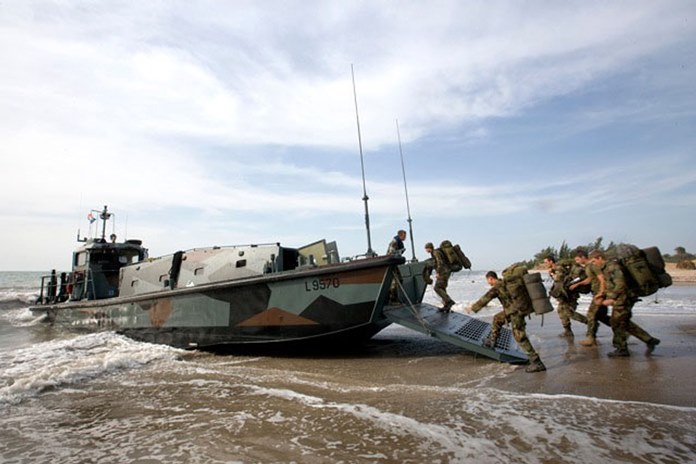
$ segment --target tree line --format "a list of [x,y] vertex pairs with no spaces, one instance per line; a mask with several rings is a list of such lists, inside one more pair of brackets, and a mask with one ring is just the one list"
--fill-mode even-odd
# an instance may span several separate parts
[[[547,256],[552,256],[557,260],[570,259],[574,258],[574,253],[578,246],[574,247],[570,247],[564,239],[559,249],[552,246],[547,247],[535,254],[533,259],[525,262],[526,266],[530,268],[539,266]],[[664,262],[679,263],[696,259],[696,255],[687,252],[684,247],[679,246],[674,249],[674,254],[663,254]],[[589,252],[596,249],[604,251],[607,255],[611,256],[619,244],[611,241],[605,246],[603,242],[603,237],[599,237],[595,240],[585,245],[579,245]]]

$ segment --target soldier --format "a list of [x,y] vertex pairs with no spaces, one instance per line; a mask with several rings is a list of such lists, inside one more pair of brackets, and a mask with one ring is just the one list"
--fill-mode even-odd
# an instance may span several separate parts
[[586,339],[579,343],[584,346],[596,346],[596,336],[598,329],[598,322],[603,320],[608,325],[609,320],[608,315],[608,308],[601,303],[603,301],[605,293],[605,287],[603,275],[589,260],[587,253],[584,249],[578,248],[575,253],[575,262],[580,266],[585,268],[586,278],[581,281],[571,284],[569,288],[574,291],[579,287],[583,285],[590,285],[593,297],[587,312],[587,326]]
[[[398,230],[396,234],[389,244],[388,249],[386,254],[400,256],[405,252],[405,246],[403,242],[406,238],[407,234],[405,230]],[[399,303],[398,292],[399,283],[402,279],[399,269],[395,267],[394,276],[390,287],[389,300],[392,303]]]
[[[632,316],[632,308],[638,299],[628,287],[624,271],[619,263],[612,261],[607,261],[604,252],[595,249],[589,256],[593,265],[601,271],[604,277],[606,296],[600,303],[612,307],[610,322],[614,336],[613,343],[615,351],[609,353],[608,357],[626,357],[630,356],[627,345],[629,324]],[[652,351],[649,346],[649,352]]]
[[405,246],[403,242],[406,238],[407,234],[405,230],[398,230],[397,234],[392,240],[389,244],[388,249],[386,255],[402,255],[405,251]]
[[564,330],[559,336],[562,337],[574,337],[571,327],[571,319],[587,324],[587,318],[576,311],[578,305],[579,293],[568,288],[567,283],[580,276],[583,269],[574,264],[568,269],[564,266],[559,266],[553,256],[548,256],[544,258],[544,264],[548,271],[554,282],[554,287],[552,287],[552,295],[557,301],[557,311]]
[[[431,254],[436,274],[436,279],[434,287],[435,293],[442,299],[443,305],[438,311],[441,312],[450,312],[452,307],[455,303],[448,294],[447,291],[448,282],[452,272],[449,266],[448,262],[440,249],[435,249],[433,243],[429,242],[425,244],[425,251]],[[428,283],[432,283],[431,279]],[[428,273],[428,280],[429,278],[429,271]]]
[[[611,325],[607,307],[602,303],[606,295],[606,291],[604,277],[600,270],[589,260],[587,253],[584,249],[578,248],[575,253],[575,260],[578,265],[584,267],[588,278],[570,285],[570,289],[574,290],[583,285],[590,285],[593,298],[587,312],[587,332],[586,339],[580,342],[581,345],[590,347],[597,345],[596,338],[599,322],[601,322],[608,326]],[[657,338],[653,337],[641,327],[633,321],[629,321],[628,328],[628,333],[634,336],[645,343],[647,347],[647,353],[650,354],[661,341]]]
[[527,354],[531,364],[526,368],[526,372],[538,372],[547,370],[545,366],[526,335],[526,325],[525,316],[533,311],[528,295],[513,295],[506,287],[504,279],[500,280],[494,271],[490,271],[485,276],[488,284],[492,287],[486,294],[473,304],[467,311],[477,313],[493,299],[497,297],[503,307],[503,311],[499,312],[493,317],[491,334],[483,346],[494,347],[501,329],[507,321],[511,322],[513,335],[518,344]]

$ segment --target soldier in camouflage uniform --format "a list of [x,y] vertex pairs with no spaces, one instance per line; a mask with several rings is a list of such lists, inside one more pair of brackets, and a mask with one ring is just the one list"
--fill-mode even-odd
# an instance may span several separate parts
[[505,285],[504,280],[500,280],[494,270],[486,273],[486,279],[491,288],[488,292],[472,305],[469,310],[477,313],[492,300],[498,298],[504,310],[494,315],[492,323],[492,332],[483,345],[493,348],[496,342],[501,329],[506,322],[511,322],[513,335],[519,347],[527,353],[531,364],[526,368],[526,372],[537,372],[546,370],[545,366],[526,335],[526,325],[525,316],[533,312],[528,295],[524,299],[510,294]]
[[440,249],[435,249],[433,243],[429,242],[425,246],[425,251],[431,254],[432,263],[426,268],[429,268],[428,277],[429,283],[432,283],[429,274],[434,266],[436,274],[436,279],[434,287],[435,293],[442,299],[443,305],[438,311],[443,312],[450,312],[452,307],[455,303],[448,294],[447,291],[448,282],[452,272],[449,266],[448,262]]
[[[436,278],[434,286],[434,291],[441,299],[443,303],[443,307],[438,311],[445,312],[450,312],[452,307],[455,303],[447,293],[448,282],[451,276],[452,272],[449,266],[448,262],[443,253],[439,248],[435,250],[433,243],[429,242],[425,246],[425,251],[431,255],[430,263],[426,268],[430,273],[434,269],[436,274]],[[429,283],[432,283],[432,279],[429,279]]]
[[[390,242],[386,254],[389,255],[394,255],[401,256],[405,251],[404,241],[406,238],[407,234],[405,230],[398,230],[397,233]],[[394,275],[390,288],[389,297],[389,302],[394,303],[399,303],[398,290],[399,284],[402,280],[402,277],[398,268],[395,268]]]
[[[571,285],[570,288],[574,290],[578,287],[584,285],[591,285],[591,290],[593,298],[587,312],[587,334],[586,339],[581,341],[580,344],[588,347],[597,345],[596,338],[599,322],[612,326],[608,314],[608,307],[602,303],[606,297],[606,288],[604,276],[600,270],[589,259],[587,253],[584,249],[578,248],[575,253],[575,260],[577,264],[584,267],[587,277],[586,279]],[[627,332],[642,341],[646,344],[648,353],[652,353],[661,340],[654,337],[633,321],[629,321]]]
[[590,255],[591,263],[600,269],[604,277],[606,293],[606,297],[601,303],[612,308],[610,323],[614,334],[613,339],[613,344],[616,350],[609,353],[609,357],[627,357],[631,355],[628,350],[627,341],[629,334],[628,330],[632,314],[632,308],[638,299],[629,288],[626,281],[626,277],[620,264],[614,261],[607,261],[604,252],[595,249]]
[[608,308],[602,304],[605,294],[604,278],[602,274],[590,261],[585,250],[577,249],[575,255],[575,260],[578,265],[584,267],[586,275],[585,279],[570,285],[570,289],[573,290],[582,285],[590,285],[593,297],[587,312],[587,326],[586,339],[579,343],[584,346],[596,346],[596,336],[598,329],[599,322],[602,321],[609,325]]
[[576,311],[578,306],[579,292],[570,290],[567,283],[580,276],[583,269],[573,263],[568,270],[565,266],[559,266],[553,256],[548,256],[544,258],[544,264],[548,271],[554,282],[554,289],[558,289],[558,293],[553,296],[557,301],[557,311],[564,330],[559,336],[564,337],[574,337],[571,327],[571,319],[587,324],[587,318]]

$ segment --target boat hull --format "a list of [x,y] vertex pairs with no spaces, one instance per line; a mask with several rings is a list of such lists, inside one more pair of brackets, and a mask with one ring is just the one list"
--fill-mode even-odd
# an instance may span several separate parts
[[[137,340],[170,345],[181,348],[212,348],[226,345],[275,344],[317,341],[366,340],[391,323],[382,314],[396,266],[404,262],[402,257],[379,257],[332,265],[165,291],[134,297],[67,303],[30,308],[36,313],[45,312],[52,323],[77,329],[98,330],[112,330]],[[420,299],[417,294],[410,298]]]

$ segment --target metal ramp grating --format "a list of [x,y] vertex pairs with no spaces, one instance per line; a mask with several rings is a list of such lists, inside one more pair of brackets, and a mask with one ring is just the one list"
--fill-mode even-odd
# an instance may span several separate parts
[[469,320],[461,327],[455,332],[458,335],[469,339],[476,340],[480,340],[487,336],[490,331],[490,325],[484,322],[473,318]]
[[[470,318],[463,326],[458,329],[455,333],[461,337],[476,341],[482,341],[487,338],[491,331],[491,324],[485,322],[477,319]],[[511,329],[501,328],[501,330],[496,341],[495,348],[496,348],[506,351],[516,348],[516,343],[514,340]]]
[[517,346],[510,329],[502,328],[500,332],[496,341],[495,348],[503,350],[508,350],[513,349],[513,342],[515,347]]
[[410,306],[406,305],[388,306],[384,308],[384,316],[392,322],[431,336],[466,349],[500,361],[515,363],[527,362],[528,358],[526,354],[520,351],[509,329],[502,328],[494,348],[483,347],[483,342],[488,336],[491,330],[491,324],[460,313],[439,313],[437,307],[423,303]]

